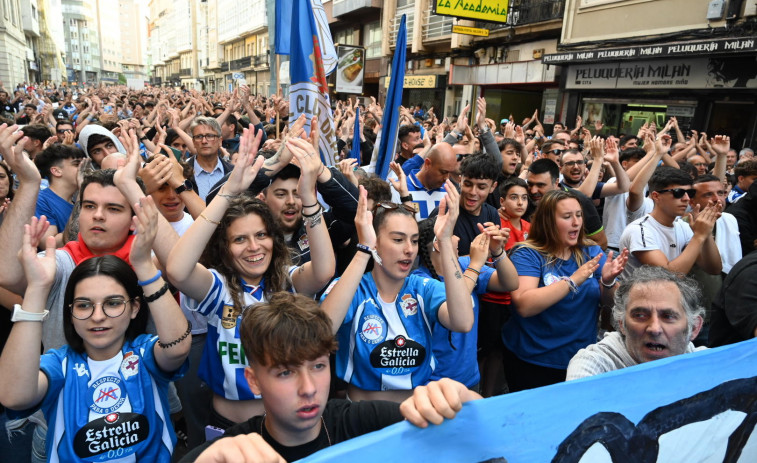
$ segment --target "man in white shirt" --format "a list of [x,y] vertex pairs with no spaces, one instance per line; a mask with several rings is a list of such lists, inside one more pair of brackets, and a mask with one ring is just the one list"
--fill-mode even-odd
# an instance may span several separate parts
[[619,249],[628,248],[630,252],[629,260],[621,276],[622,280],[628,279],[641,265],[651,265],[663,267],[675,272],[687,274],[695,263],[703,270],[712,275],[720,274],[722,267],[721,258],[712,235],[713,228],[722,208],[719,203],[711,204],[701,210],[697,205],[693,210],[688,224],[678,219],[686,213],[691,199],[697,191],[691,186],[693,181],[689,175],[676,168],[663,166],[656,169],[649,182],[650,197],[655,204],[652,212],[629,224],[621,236]]
[[624,281],[616,291],[614,296],[613,321],[618,331],[607,333],[601,341],[578,351],[568,365],[567,380],[591,376],[667,357],[693,352],[705,347],[695,348],[691,341],[697,337],[702,326],[704,309],[698,304],[701,294],[695,281],[687,277],[656,266],[644,266],[639,268],[629,280]]

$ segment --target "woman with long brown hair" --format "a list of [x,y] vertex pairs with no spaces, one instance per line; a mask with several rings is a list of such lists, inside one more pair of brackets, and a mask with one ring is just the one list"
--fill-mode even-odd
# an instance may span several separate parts
[[511,259],[519,275],[519,288],[511,293],[515,311],[503,328],[505,374],[510,391],[528,389],[564,381],[568,362],[579,349],[596,341],[599,306],[611,304],[616,284],[616,277],[621,273],[628,258],[628,251],[624,250],[616,259],[606,259],[599,247],[584,237],[582,206],[573,193],[555,189],[544,195],[534,214],[528,239],[514,248]]

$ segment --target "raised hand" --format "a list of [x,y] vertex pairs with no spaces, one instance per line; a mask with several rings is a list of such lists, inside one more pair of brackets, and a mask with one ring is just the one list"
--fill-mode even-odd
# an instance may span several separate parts
[[592,276],[599,266],[599,261],[603,253],[600,253],[592,259],[586,262],[573,273],[570,277],[577,286],[582,285],[586,280]]
[[136,235],[131,247],[130,254],[130,262],[135,266],[147,264],[151,265],[152,262],[151,251],[157,232],[158,226],[158,210],[151,195],[140,198],[139,202],[134,204],[133,207],[135,214],[132,219]]
[[359,189],[359,197],[357,209],[355,217],[355,223],[358,239],[358,243],[365,245],[372,249],[375,248],[376,242],[377,241],[375,231],[373,227],[373,214],[368,209],[368,204],[367,191],[362,185],[358,187]]
[[445,188],[446,194],[440,202],[438,216],[434,228],[435,235],[440,239],[450,239],[453,233],[454,228],[459,212],[459,194],[453,183],[448,179],[445,183]]
[[409,194],[406,177],[405,173],[399,164],[393,161],[390,164],[390,169],[394,172],[398,179],[391,178],[387,178],[387,180],[395,190],[399,193],[401,198]]
[[17,254],[23,268],[25,276],[29,286],[35,286],[41,288],[47,288],[51,287],[55,278],[56,269],[55,250],[55,237],[51,236],[47,238],[45,244],[46,248],[44,257],[39,257],[37,251],[38,243],[49,227],[49,223],[43,215],[39,220],[32,218],[31,223],[24,225],[24,234],[21,251]]
[[629,258],[629,250],[625,247],[618,256],[613,259],[614,254],[611,250],[603,267],[601,274],[602,282],[608,283],[612,281],[622,273]]
[[241,149],[237,157],[232,171],[226,183],[221,189],[220,193],[227,195],[236,196],[246,191],[254,179],[263,164],[264,159],[261,155],[256,157],[249,151],[242,153]]
[[354,171],[357,165],[357,160],[353,158],[348,158],[342,160],[337,163],[337,167],[344,176],[352,183],[356,186],[358,186],[358,180],[354,173]]
[[489,235],[483,231],[471,242],[470,249],[470,262],[469,267],[479,271],[490,255],[489,248],[491,240]]
[[41,176],[33,161],[23,153],[23,146],[29,139],[19,130],[17,125],[8,126],[6,123],[0,126],[0,153],[11,169],[17,176],[21,183],[40,183]]
[[[503,250],[506,243],[509,238],[510,232],[510,228],[501,228],[500,225],[491,222],[487,222],[483,224],[477,224],[479,231],[486,234],[490,239],[489,244],[490,248],[489,250],[492,255],[500,255]],[[502,208],[505,216],[504,208]]]
[[478,97],[476,102],[477,104],[476,123],[482,130],[486,125],[486,100],[482,97]]

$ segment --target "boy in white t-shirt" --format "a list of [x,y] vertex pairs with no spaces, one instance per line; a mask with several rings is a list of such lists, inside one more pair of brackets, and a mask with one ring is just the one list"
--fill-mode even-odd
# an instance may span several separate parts
[[620,238],[619,248],[629,248],[630,256],[621,279],[629,277],[640,265],[652,265],[664,267],[672,271],[687,274],[695,263],[706,272],[712,274],[720,274],[722,267],[720,255],[712,236],[712,229],[722,209],[719,203],[709,205],[700,211],[698,206],[694,208],[689,225],[678,218],[686,213],[690,200],[696,191],[692,186],[693,181],[689,175],[678,169],[666,166],[658,167],[649,182],[650,197],[654,203],[653,211],[628,225]]

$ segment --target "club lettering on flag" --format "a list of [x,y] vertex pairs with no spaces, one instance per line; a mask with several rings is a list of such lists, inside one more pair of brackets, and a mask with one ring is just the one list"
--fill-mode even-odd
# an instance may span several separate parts
[[335,164],[334,157],[336,150],[336,140],[324,65],[322,59],[321,47],[314,15],[309,0],[294,0],[290,44],[290,108],[289,121],[290,127],[301,114],[305,114],[307,121],[305,127],[306,133],[311,133],[311,120],[317,116],[317,120],[319,132],[319,150],[323,163],[329,167]]

